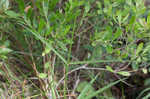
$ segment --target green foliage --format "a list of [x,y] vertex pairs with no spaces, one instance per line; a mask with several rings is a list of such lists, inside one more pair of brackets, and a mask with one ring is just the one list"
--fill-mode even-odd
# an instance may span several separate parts
[[25,4],[23,0],[16,0],[16,1],[18,4],[20,12],[23,13],[25,8]]
[[0,3],[0,13],[4,12],[5,11],[9,8],[9,0],[1,0]]
[[1,41],[0,44],[0,57],[3,59],[7,59],[7,55],[11,52],[13,51],[9,48],[8,49],[9,45],[9,41],[4,41],[6,42]]
[[39,77],[43,79],[43,78],[47,78],[47,74],[45,73],[41,73],[40,72]]
[[8,10],[4,13],[7,15],[8,15],[8,17],[12,18],[16,18],[20,16],[20,15],[14,12],[15,11]]
[[88,88],[87,87],[88,91],[84,93],[86,93],[86,96],[95,92],[95,91],[91,84],[85,81],[84,82],[80,82],[80,83],[77,88],[77,92],[82,92],[85,86],[85,85],[89,87]]
[[116,73],[123,76],[130,76],[131,74],[127,71],[114,71],[110,66],[106,66],[106,69],[111,72],[114,73]]
[[95,91],[93,87],[91,85],[92,82],[93,84],[94,78],[91,82],[91,83],[85,82],[81,82],[80,85],[79,85],[77,90],[80,92],[81,90],[81,93],[78,97],[77,99],[91,99],[91,98],[96,96],[99,97],[97,95],[102,93],[103,91],[107,90],[114,85],[120,82],[121,80],[122,82],[122,79],[114,82],[112,82],[104,87],[99,89],[100,90]]
[[145,89],[140,93],[136,99],[140,99],[140,98],[144,99],[148,99],[150,96],[149,97],[150,94],[148,94],[143,97],[140,96],[144,96],[142,95],[150,90],[150,88],[147,88]]
[[[93,69],[89,74],[84,73],[80,70],[79,72],[84,75],[88,75],[92,76],[91,82],[89,83],[85,80],[78,85],[76,91],[80,92],[78,99],[90,99],[96,96],[99,98],[102,93],[106,90],[110,88],[122,80],[115,81],[95,91],[96,79],[98,78],[93,78],[96,74],[97,70],[101,70],[108,71],[114,73],[118,75],[127,76],[132,76],[131,71],[135,72],[142,69],[144,73],[147,73],[148,69],[150,70],[149,66],[150,58],[150,27],[150,15],[148,9],[144,6],[144,2],[141,0],[135,1],[137,0],[15,0],[11,1],[7,0],[1,0],[0,3],[0,57],[3,61],[10,65],[14,64],[18,66],[24,66],[30,70],[30,74],[26,73],[27,77],[36,76],[43,89],[41,90],[47,93],[52,93],[52,98],[56,98],[63,93],[56,91],[59,89],[63,89],[64,95],[64,99],[68,99],[66,90],[70,88],[69,84],[70,80],[69,76],[71,68],[77,67],[83,64],[87,64],[89,66],[81,68],[86,70]],[[56,87],[58,80],[63,74],[64,78],[64,85],[62,85],[57,88]],[[148,85],[150,81],[146,80],[144,84]],[[124,70],[124,66],[128,63],[128,67]],[[103,72],[102,75],[105,75],[106,72]],[[48,80],[42,83],[44,79]],[[12,63],[8,63],[11,59]],[[44,86],[47,84],[48,88]],[[85,78],[89,80],[89,77]],[[149,94],[145,98],[149,97]],[[49,88],[50,92],[47,91]],[[12,59],[16,59],[15,61]]]
[[[148,64],[148,60],[142,53],[144,49],[148,47],[147,43],[149,43],[149,32],[148,23],[149,17],[147,18],[147,22],[145,16],[143,16],[147,11],[145,7],[143,2],[136,2],[128,0],[124,1],[112,1],[108,0],[103,2],[98,1],[96,2],[98,6],[98,10],[97,12],[98,16],[93,15],[93,19],[102,20],[100,21],[96,21],[96,23],[93,22],[95,21],[90,21],[94,24],[96,24],[95,27],[95,31],[93,36],[91,36],[92,38],[92,45],[95,46],[99,46],[101,47],[99,53],[100,54],[96,54],[100,59],[103,58],[101,54],[100,53],[103,53],[103,55],[108,56],[104,59],[120,59],[124,61],[126,61],[129,59],[131,59],[132,68],[134,69],[138,69],[143,66],[140,65],[144,63]],[[95,53],[94,49],[92,53]],[[101,8],[102,6],[103,4],[103,9]]]

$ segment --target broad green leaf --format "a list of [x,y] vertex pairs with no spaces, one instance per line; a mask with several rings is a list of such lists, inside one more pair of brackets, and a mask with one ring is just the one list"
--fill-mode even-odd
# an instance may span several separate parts
[[7,54],[12,51],[11,49],[7,48],[0,48],[0,54]]
[[141,63],[142,61],[141,57],[138,57],[136,60],[137,63]]
[[40,72],[39,77],[43,79],[47,77],[47,74],[45,73],[41,73]]
[[5,12],[9,17],[16,18],[20,16],[21,15],[13,11],[9,10]]

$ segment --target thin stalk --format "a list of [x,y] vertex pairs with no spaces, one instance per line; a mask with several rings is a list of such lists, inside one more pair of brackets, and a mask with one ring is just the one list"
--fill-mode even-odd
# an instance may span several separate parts
[[[71,56],[72,48],[72,43],[71,43],[69,49],[68,58],[67,59],[67,63],[64,70],[65,77],[64,84],[64,99],[67,99],[66,94],[67,89],[66,91],[67,88],[67,85],[68,75],[67,75],[69,70],[69,66],[71,64],[69,64],[71,59],[70,56]],[[74,24],[72,34],[71,42],[72,41],[73,41],[74,37],[75,30],[76,26],[76,19],[75,17]]]
[[91,61],[80,61],[72,62],[68,63],[71,65],[82,64],[89,64],[102,63],[108,63],[121,62],[131,62],[128,60],[124,60],[126,61],[120,60],[93,60]]

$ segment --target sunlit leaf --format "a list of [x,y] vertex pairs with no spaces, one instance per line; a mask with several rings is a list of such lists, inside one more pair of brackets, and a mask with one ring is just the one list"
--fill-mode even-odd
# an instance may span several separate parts
[[42,56],[44,56],[49,53],[50,53],[51,49],[47,46],[46,45],[44,52],[43,50]]
[[122,30],[119,28],[117,28],[117,30],[113,37],[113,41],[114,40],[121,36],[122,34]]
[[136,55],[137,57],[142,50],[143,48],[143,43],[140,43],[137,48],[136,51]]
[[127,71],[119,71],[121,72],[116,72],[119,74],[123,76],[130,76],[131,74]]
[[142,70],[144,74],[147,74],[148,72],[149,71],[145,68],[142,69]]
[[43,79],[47,77],[47,74],[45,73],[41,73],[40,72],[39,77]]
[[106,69],[111,72],[115,72],[114,71],[110,66],[106,66]]
[[5,12],[9,17],[16,18],[20,16],[19,14],[13,11],[9,10]]
[[46,62],[44,66],[46,69],[50,67],[50,62]]
[[88,11],[89,13],[90,7],[89,1],[85,6],[85,10],[86,14]]
[[11,49],[7,48],[0,48],[0,54],[7,54],[12,51]]

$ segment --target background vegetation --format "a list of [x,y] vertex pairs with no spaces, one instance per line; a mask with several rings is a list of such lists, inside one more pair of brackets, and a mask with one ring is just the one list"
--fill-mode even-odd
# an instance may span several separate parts
[[150,25],[149,2],[142,0],[1,0],[0,3],[0,98],[3,99],[148,99],[150,96],[149,92],[150,88],[150,78],[149,74],[150,70],[149,66],[150,60]]

